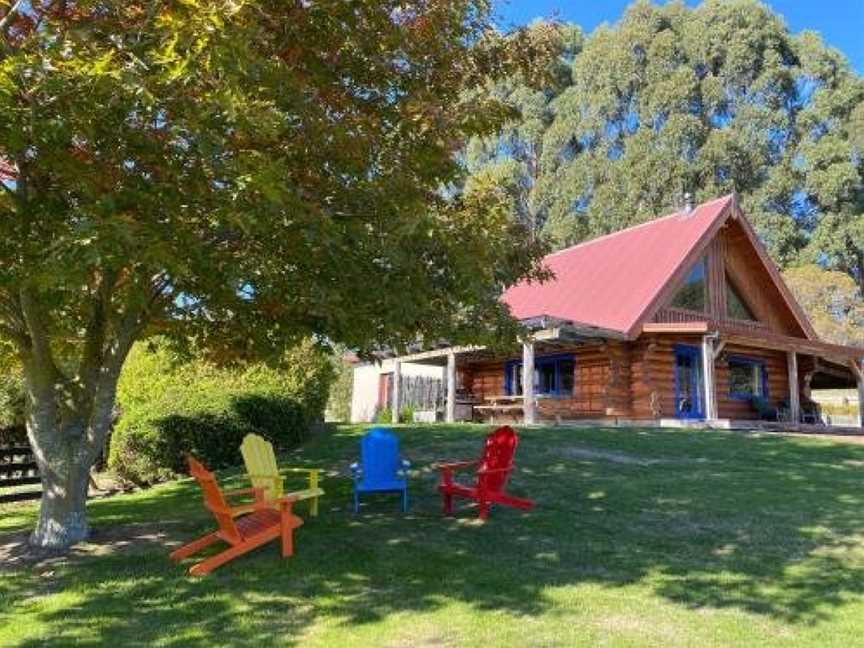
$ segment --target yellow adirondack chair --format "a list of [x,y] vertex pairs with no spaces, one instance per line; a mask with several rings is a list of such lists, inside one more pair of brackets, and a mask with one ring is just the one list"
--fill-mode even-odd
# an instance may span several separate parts
[[285,472],[303,472],[309,474],[309,487],[304,490],[288,493],[284,493],[283,479],[278,468],[272,444],[254,433],[250,433],[245,436],[240,448],[244,461],[249,479],[254,487],[263,489],[265,499],[269,502],[277,501],[285,496],[300,500],[310,499],[310,515],[317,516],[318,512],[318,498],[325,493],[318,485],[320,469],[309,469],[301,468],[285,469]]

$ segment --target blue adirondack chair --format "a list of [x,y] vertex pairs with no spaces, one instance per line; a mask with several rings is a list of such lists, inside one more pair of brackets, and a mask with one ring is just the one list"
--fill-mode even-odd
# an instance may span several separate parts
[[363,436],[360,443],[361,461],[351,465],[354,482],[354,507],[355,513],[359,512],[360,497],[361,493],[386,492],[402,492],[401,503],[403,512],[407,511],[408,505],[407,482],[407,470],[410,466],[410,462],[400,457],[398,438],[387,428],[377,427],[372,429]]

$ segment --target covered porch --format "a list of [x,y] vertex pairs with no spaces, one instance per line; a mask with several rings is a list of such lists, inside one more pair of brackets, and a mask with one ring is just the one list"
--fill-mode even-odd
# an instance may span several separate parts
[[[647,323],[638,339],[629,340],[619,333],[547,318],[536,318],[526,339],[509,353],[478,346],[443,346],[394,358],[394,385],[398,385],[402,362],[444,367],[446,398],[440,417],[446,422],[465,421],[610,425],[776,429],[807,432],[824,431],[831,420],[820,416],[810,395],[813,389],[834,388],[854,389],[859,405],[857,420],[842,421],[842,427],[860,432],[864,399],[864,360],[861,349],[706,322]],[[750,398],[740,395],[740,374],[749,366],[763,375],[764,389],[755,388],[752,396],[764,396],[769,413],[755,409]],[[691,369],[683,380],[677,352],[686,347]],[[400,412],[400,395],[398,387],[391,391],[391,411]]]
[[[523,321],[531,333],[513,352],[495,350],[482,346],[441,346],[393,358],[393,386],[399,385],[403,364],[420,364],[444,367],[446,391],[443,418],[446,422],[466,421],[517,422],[531,425],[539,422],[541,412],[546,411],[546,418],[560,422],[568,417],[554,413],[556,403],[562,402],[561,385],[572,383],[574,377],[572,363],[568,366],[565,359],[588,350],[605,355],[611,338],[615,340],[612,344],[624,345],[625,337],[619,333],[587,326],[580,326],[545,316]],[[390,391],[390,406],[395,423],[402,404],[400,390],[395,388]],[[538,378],[546,381],[546,389],[542,391],[535,388]]]

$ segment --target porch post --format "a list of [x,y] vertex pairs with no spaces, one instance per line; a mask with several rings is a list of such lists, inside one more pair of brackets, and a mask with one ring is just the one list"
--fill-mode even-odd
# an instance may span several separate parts
[[789,396],[790,414],[791,422],[797,425],[801,420],[800,395],[799,385],[797,353],[794,351],[787,351],[787,365],[789,388]]
[[524,424],[529,425],[534,424],[535,420],[534,374],[534,349],[532,341],[526,340],[523,344],[523,373],[522,380],[523,402],[523,408]]
[[394,361],[393,381],[391,405],[392,413],[392,423],[396,424],[399,423],[399,414],[401,407],[401,396],[400,392],[401,372],[401,363],[398,359]]
[[456,392],[456,358],[455,353],[451,351],[447,356],[447,396],[445,416],[445,421],[452,424],[455,420]]
[[705,405],[704,412],[706,420],[716,420],[718,417],[716,398],[714,375],[714,342],[715,338],[710,335],[704,335],[702,341],[703,386]]

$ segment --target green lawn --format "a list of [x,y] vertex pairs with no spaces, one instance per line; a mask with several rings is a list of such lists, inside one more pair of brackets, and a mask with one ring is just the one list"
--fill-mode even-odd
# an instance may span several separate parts
[[[183,480],[139,493],[91,502],[91,517],[98,536],[113,541],[115,551],[0,573],[0,645],[98,644],[175,646],[299,644],[312,646],[687,645],[860,645],[864,630],[864,446],[824,440],[699,431],[619,430],[548,428],[523,431],[512,491],[537,498],[538,508],[530,514],[496,508],[487,524],[479,526],[466,506],[453,518],[441,518],[432,461],[474,456],[487,429],[480,426],[398,427],[405,453],[413,462],[410,514],[399,514],[396,496],[374,499],[358,517],[351,514],[348,464],[355,459],[360,427],[343,426],[315,438],[289,460],[328,469],[321,514],[296,532],[296,557],[282,562],[276,542],[201,579],[188,578],[157,543],[117,544],[127,535],[163,534],[173,542],[189,540],[211,528],[194,484]],[[0,509],[0,545],[33,521],[33,506]],[[228,485],[243,483],[235,470]]]

